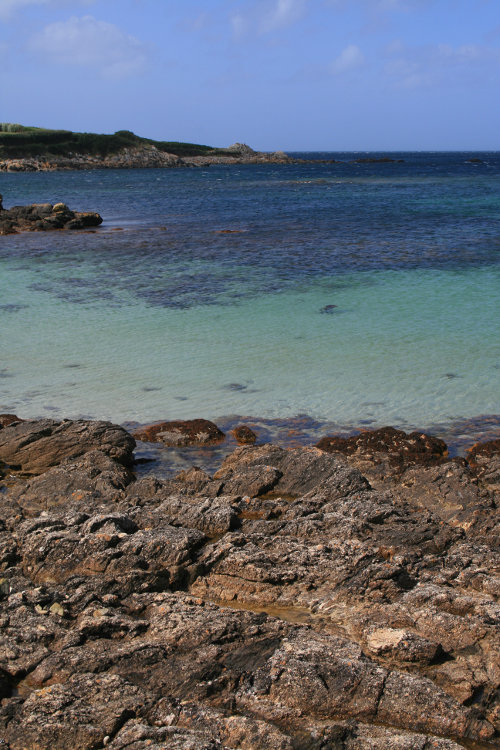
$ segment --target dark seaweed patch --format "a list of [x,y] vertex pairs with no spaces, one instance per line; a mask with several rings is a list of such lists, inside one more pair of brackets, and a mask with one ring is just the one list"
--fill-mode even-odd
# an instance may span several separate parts
[[237,391],[243,391],[247,390],[248,386],[243,384],[237,383],[230,383],[222,386],[220,387],[224,390],[233,391],[239,392]]
[[11,313],[14,313],[27,308],[29,307],[29,305],[12,303],[8,303],[10,304],[4,304],[0,305],[0,311]]

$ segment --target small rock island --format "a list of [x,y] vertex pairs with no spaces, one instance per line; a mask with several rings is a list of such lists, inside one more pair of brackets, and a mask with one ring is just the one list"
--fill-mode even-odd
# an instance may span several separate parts
[[26,231],[41,231],[61,229],[68,229],[73,230],[99,226],[103,221],[101,216],[95,212],[75,212],[69,209],[67,205],[61,202],[55,204],[45,203],[22,206],[15,206],[9,209],[3,209],[2,196],[0,194],[0,235],[6,235]]

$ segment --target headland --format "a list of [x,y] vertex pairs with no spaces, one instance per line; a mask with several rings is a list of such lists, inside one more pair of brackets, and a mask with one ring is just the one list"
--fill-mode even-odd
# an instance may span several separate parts
[[78,133],[62,130],[52,130],[18,125],[4,124],[0,126],[0,172],[32,172],[66,170],[153,168],[164,168],[206,166],[213,164],[287,163],[294,161],[281,151],[271,153],[255,151],[245,144],[236,143],[226,148],[219,148],[198,144],[170,141],[158,141],[138,136],[126,129],[112,134]]

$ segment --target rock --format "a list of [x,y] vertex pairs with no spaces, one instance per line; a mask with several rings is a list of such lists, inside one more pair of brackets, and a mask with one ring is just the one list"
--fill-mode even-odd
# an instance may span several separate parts
[[[491,482],[495,465],[500,462],[494,455],[485,462],[485,477],[476,467],[472,468],[464,460],[456,460],[429,468],[420,467],[408,468],[394,490],[398,497],[420,508],[427,508],[453,526],[464,529],[471,537],[476,537],[484,544],[490,543],[495,547],[498,543],[498,534],[499,514],[492,490]],[[484,489],[481,484],[487,484],[489,491]],[[478,474],[483,479],[480,485],[478,481]]]
[[245,155],[252,156],[257,153],[247,145],[242,143],[236,142],[227,148],[227,151],[231,152],[235,152],[241,155]]
[[91,450],[75,461],[67,460],[58,466],[48,470],[24,484],[19,484],[12,488],[10,495],[17,503],[27,516],[37,515],[42,511],[69,504],[73,507],[79,505],[88,509],[93,504],[118,501],[126,488],[134,478],[130,471],[101,451]]
[[467,457],[473,473],[479,480],[479,484],[496,493],[500,493],[500,439],[496,439],[485,443],[480,443],[473,446],[467,453]]
[[[499,553],[493,537],[498,524],[498,492],[483,480],[496,460],[496,451],[478,452],[482,475],[464,461],[410,466],[402,473],[378,473],[375,488],[350,462],[353,457],[306,448],[287,450],[272,445],[239,447],[226,459],[214,478],[194,467],[166,480],[148,477],[138,480],[111,455],[115,425],[71,423],[70,436],[80,425],[88,445],[99,443],[75,458],[62,459],[39,476],[4,488],[0,495],[0,737],[9,750],[59,748],[137,750],[242,748],[376,750],[458,750],[465,747],[495,748],[500,730]],[[52,460],[54,446],[40,437],[41,423],[29,422],[5,426],[0,433],[18,436],[18,454],[33,443]],[[44,420],[48,438],[63,424]]]
[[25,421],[13,414],[0,414],[0,429],[16,422],[20,422]]
[[385,628],[374,628],[367,635],[367,646],[371,653],[377,656],[390,657],[394,655],[398,662],[417,662],[424,665],[430,664],[443,654],[441,645],[418,636],[403,629]]
[[225,486],[230,482],[231,492],[248,494],[252,492],[243,492],[245,484],[251,478],[251,482],[257,482],[259,476],[264,485],[257,494],[270,491],[283,494],[296,496],[307,493],[322,483],[330,480],[332,491],[334,483],[344,492],[348,493],[354,490],[363,490],[369,488],[369,484],[358,471],[347,466],[345,460],[334,456],[329,456],[316,448],[307,448],[288,450],[273,445],[266,445],[257,447],[242,447],[235,450],[223,463],[220,469],[214,474],[214,478],[224,482],[224,492],[230,491]]
[[134,432],[134,437],[140,440],[148,442],[162,442],[166,445],[171,446],[205,445],[214,445],[223,441],[225,437],[224,433],[213,423],[205,419],[183,420],[162,422],[148,425]]
[[252,445],[257,441],[257,436],[251,428],[246,425],[239,425],[233,429],[232,433],[236,440],[239,445]]
[[27,206],[16,206],[0,212],[0,234],[8,234],[23,231],[40,231],[58,229],[75,229],[99,226],[102,222],[101,216],[94,212],[87,212],[81,213],[72,211],[63,203],[58,203],[54,205],[47,204],[34,204]]
[[417,432],[413,432],[409,434],[391,427],[385,427],[372,431],[364,431],[357,435],[346,438],[333,436],[323,438],[316,444],[317,448],[330,453],[340,452],[350,457],[350,462],[364,471],[379,467],[376,476],[381,476],[399,474],[409,466],[419,465],[426,466],[434,466],[446,460],[448,454],[446,444],[438,438]]
[[77,420],[56,421],[48,419],[28,420],[5,427],[0,432],[0,460],[28,474],[39,474],[67,459],[75,459],[92,450],[99,450],[126,467],[132,466],[135,441],[123,428],[108,422]]
[[126,720],[143,714],[152,701],[152,696],[116,675],[81,674],[69,679],[65,685],[56,684],[31,694],[24,703],[19,715],[7,727],[6,738],[12,750],[66,750],[70,747],[86,750],[92,750],[103,745],[105,737],[113,736]]
[[157,590],[183,587],[190,579],[190,566],[194,563],[197,550],[206,538],[202,533],[193,529],[176,528],[165,522],[160,527],[139,529],[134,521],[124,514],[106,513],[89,517],[83,514],[63,519],[59,516],[47,516],[41,526],[35,521],[24,522],[19,528],[18,536],[23,572],[37,583],[64,584],[73,576],[98,577],[105,583],[107,593],[118,591],[125,595],[135,590]]

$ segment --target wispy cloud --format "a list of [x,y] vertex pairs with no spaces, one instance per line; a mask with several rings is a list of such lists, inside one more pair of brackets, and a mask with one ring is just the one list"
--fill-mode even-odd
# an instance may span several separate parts
[[500,78],[500,48],[474,44],[465,44],[457,46],[446,44],[411,46],[396,40],[385,49],[386,59],[384,69],[385,73],[396,84],[404,88],[428,87],[442,84],[459,85],[465,81],[470,82],[474,80],[478,82],[494,77]]
[[309,0],[265,0],[247,3],[247,7],[232,14],[230,21],[235,35],[240,36],[245,33],[252,32],[263,34],[267,34],[294,24],[304,16]]
[[270,10],[262,16],[260,25],[261,31],[265,33],[293,24],[301,18],[304,12],[308,0],[275,0]]
[[363,54],[358,46],[352,44],[343,49],[339,56],[334,60],[330,67],[331,73],[339,74],[359,68],[364,65],[365,59]]
[[31,39],[30,49],[57,64],[82,66],[97,69],[104,77],[115,78],[123,78],[142,73],[146,64],[146,49],[144,44],[134,37],[125,33],[115,25],[95,19],[93,16],[73,17],[66,21],[49,24],[38,34]]

